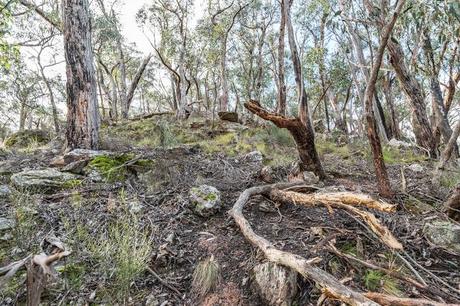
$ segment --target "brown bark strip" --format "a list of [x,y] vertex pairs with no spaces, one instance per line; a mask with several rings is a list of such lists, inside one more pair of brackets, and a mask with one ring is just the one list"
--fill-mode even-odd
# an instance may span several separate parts
[[314,140],[314,134],[300,118],[292,117],[291,118],[269,112],[261,107],[258,101],[251,100],[244,104],[245,108],[265,120],[270,121],[280,128],[285,128],[290,132],[296,143],[301,163],[302,170],[307,171],[312,171],[321,179],[325,179],[325,174],[315,147]]
[[284,191],[273,189],[270,193],[270,198],[275,201],[286,203],[292,203],[296,205],[313,206],[323,205],[327,207],[334,207],[347,210],[361,218],[381,240],[384,244],[393,249],[403,250],[403,246],[383,224],[371,213],[358,209],[353,206],[364,206],[369,208],[373,208],[388,212],[394,209],[390,204],[374,201],[360,202],[361,195],[359,195],[355,198],[353,193],[313,194],[306,194],[290,191]]

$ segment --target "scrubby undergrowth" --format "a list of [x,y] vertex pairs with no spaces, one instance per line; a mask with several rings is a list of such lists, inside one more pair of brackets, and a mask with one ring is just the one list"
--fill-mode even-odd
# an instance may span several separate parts
[[[84,176],[78,182],[52,194],[28,194],[14,191],[0,200],[1,209],[0,216],[16,221],[12,229],[0,232],[0,238],[7,234],[11,235],[0,241],[0,266],[41,251],[41,245],[46,237],[57,237],[72,250],[72,254],[57,266],[57,278],[52,280],[43,296],[43,303],[47,305],[93,304],[160,305],[195,305],[225,300],[232,301],[230,305],[257,305],[262,302],[251,290],[251,270],[260,260],[226,213],[243,190],[250,186],[262,183],[259,177],[261,167],[269,165],[274,169],[277,180],[285,180],[297,157],[294,143],[288,133],[273,126],[250,127],[216,121],[214,125],[199,118],[179,125],[167,118],[157,118],[124,123],[103,129],[102,136],[106,149],[119,152],[117,156],[98,156],[85,167],[98,171],[105,179],[97,183]],[[284,249],[308,258],[319,257],[323,259],[318,266],[341,279],[349,279],[347,284],[357,289],[384,292],[402,296],[411,295],[410,289],[399,280],[374,270],[351,263],[321,247],[326,239],[334,239],[340,252],[372,261],[393,271],[411,273],[397,256],[369,237],[365,230],[346,213],[340,212],[331,215],[323,208],[306,209],[287,205],[277,207],[264,198],[255,198],[248,206],[247,217],[255,231]],[[452,169],[442,173],[440,186],[433,187],[431,180],[432,163],[415,150],[387,147],[384,152],[394,189],[400,191],[394,201],[399,205],[399,212],[381,219],[404,243],[406,250],[418,261],[427,263],[450,283],[459,282],[458,257],[433,246],[424,240],[421,231],[426,218],[443,218],[437,212],[452,185],[458,182],[460,176]],[[366,144],[358,140],[348,141],[317,135],[317,147],[328,175],[325,185],[341,189],[376,194],[371,158]],[[222,210],[208,219],[193,213],[188,199],[190,188],[204,184],[216,187],[222,194]],[[8,153],[0,166],[0,171],[7,163],[18,160],[13,170],[44,167],[54,156],[41,147],[32,152]],[[25,303],[25,273],[19,273],[0,293],[1,304],[10,305]],[[322,293],[308,281],[299,280],[298,306],[315,302]],[[262,164],[243,157],[255,149],[265,156]],[[416,162],[425,170],[415,173],[409,167]],[[3,174],[2,181],[7,182],[9,174]],[[404,173],[405,190],[401,189]]]

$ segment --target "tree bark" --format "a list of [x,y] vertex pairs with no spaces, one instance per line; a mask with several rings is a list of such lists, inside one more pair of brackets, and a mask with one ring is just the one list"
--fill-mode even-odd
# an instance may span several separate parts
[[80,148],[93,149],[97,149],[99,140],[98,135],[100,120],[98,111],[97,92],[94,67],[93,66],[93,55],[91,41],[91,28],[89,14],[89,5],[87,0],[63,0],[64,47],[65,51],[67,83],[66,85],[67,97],[67,106],[68,110],[67,117],[66,145],[68,149]]
[[277,106],[276,112],[281,115],[286,115],[286,95],[285,72],[285,58],[284,60],[285,52],[285,36],[286,14],[286,9],[285,2],[290,0],[281,0],[281,14],[280,27],[278,47],[278,90],[279,88]]
[[414,121],[413,124],[417,144],[422,147],[425,148],[431,157],[437,157],[437,150],[429,120],[427,114],[424,96],[420,85],[413,75],[410,74],[404,62],[404,54],[402,48],[396,40],[392,38],[388,42],[388,49],[390,56],[390,62],[395,72],[403,91],[407,97],[410,103],[412,109]]

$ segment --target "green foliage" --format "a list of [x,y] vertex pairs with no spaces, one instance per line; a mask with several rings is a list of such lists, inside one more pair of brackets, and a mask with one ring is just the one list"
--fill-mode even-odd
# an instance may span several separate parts
[[398,282],[384,273],[379,271],[367,269],[363,277],[363,281],[366,288],[371,291],[376,291],[380,289],[389,294],[396,295],[400,295],[401,293]]
[[192,292],[199,297],[203,297],[210,292],[216,287],[220,277],[220,267],[217,261],[212,256],[203,261],[199,262],[195,269],[193,274],[192,287]]
[[35,148],[41,145],[45,144],[50,140],[49,135],[45,131],[37,130],[25,130],[23,131],[17,132],[8,137],[4,142],[5,147],[9,148],[14,147],[22,148],[26,147],[31,148]]
[[420,155],[409,149],[406,149],[408,150],[391,147],[383,147],[383,155],[385,163],[390,164],[408,163],[421,162],[426,160],[426,156]]
[[81,264],[74,263],[70,263],[60,267],[56,268],[57,271],[63,274],[72,289],[78,289],[82,286],[85,274],[86,274],[86,269],[85,265]]

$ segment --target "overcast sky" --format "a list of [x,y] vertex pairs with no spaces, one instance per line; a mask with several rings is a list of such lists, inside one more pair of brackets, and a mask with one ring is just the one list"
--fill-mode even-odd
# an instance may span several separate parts
[[126,0],[120,12],[120,17],[123,28],[123,33],[125,38],[128,43],[132,42],[136,44],[140,51],[146,54],[151,53],[152,49],[149,43],[146,39],[141,30],[137,25],[135,16],[139,9],[145,4],[153,1],[151,0]]

